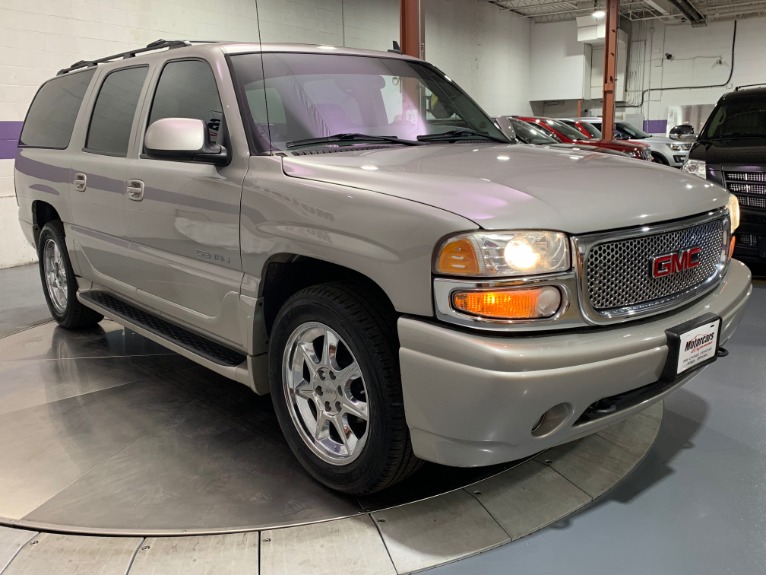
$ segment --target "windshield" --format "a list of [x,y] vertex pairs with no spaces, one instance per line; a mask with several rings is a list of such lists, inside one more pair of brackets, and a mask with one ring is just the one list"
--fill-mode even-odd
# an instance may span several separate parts
[[[485,113],[456,85],[432,66],[424,63],[393,58],[326,54],[284,53],[266,53],[262,54],[233,55],[232,60],[239,92],[256,146],[261,152],[316,145],[350,146],[364,142],[364,136],[382,136],[414,141],[420,137],[466,129],[448,142],[480,138],[482,134],[504,142],[508,140]],[[384,142],[372,140],[378,145],[396,145],[396,140]],[[317,138],[329,140],[324,142],[302,142]],[[353,136],[343,138],[330,138],[340,134]]]
[[602,135],[599,129],[591,123],[583,121],[579,122],[580,127],[589,133],[592,138],[601,139]]
[[650,138],[651,135],[629,124],[623,122],[619,122],[615,124],[616,128],[616,131],[621,132],[633,139],[641,139]]
[[543,121],[557,131],[561,133],[569,139],[577,141],[587,139],[587,137],[578,130],[560,121],[551,119],[546,119]]
[[542,144],[554,144],[558,142],[549,135],[541,128],[518,119],[512,118],[510,121],[516,135],[519,140],[524,143],[537,145]]
[[766,138],[766,101],[753,99],[752,101],[743,100],[723,102],[715,109],[701,135],[699,139],[716,139],[744,137],[759,138]]

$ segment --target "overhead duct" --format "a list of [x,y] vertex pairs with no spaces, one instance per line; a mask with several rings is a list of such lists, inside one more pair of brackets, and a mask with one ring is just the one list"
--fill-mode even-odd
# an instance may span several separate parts
[[688,0],[668,0],[672,5],[681,12],[682,15],[688,20],[692,27],[699,27],[707,25],[706,17],[701,14]]

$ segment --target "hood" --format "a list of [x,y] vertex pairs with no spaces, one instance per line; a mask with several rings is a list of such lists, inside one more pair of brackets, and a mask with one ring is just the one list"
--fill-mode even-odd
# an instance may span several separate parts
[[689,155],[689,159],[701,160],[714,166],[727,164],[736,166],[749,165],[766,165],[766,138],[749,138],[747,139],[732,139],[709,141],[711,140],[698,140],[692,148]]
[[577,152],[515,145],[460,144],[451,144],[377,149],[283,157],[283,170],[287,176],[332,183],[368,190],[429,205],[460,215],[487,229],[508,229],[531,228],[558,230],[576,234],[660,222],[699,213],[725,205],[729,193],[714,184],[675,169],[654,165],[648,162],[593,152]]
[[659,144],[668,145],[676,143],[690,143],[681,141],[664,136],[656,136],[652,135],[652,136],[645,138],[641,138],[635,140],[649,144]]

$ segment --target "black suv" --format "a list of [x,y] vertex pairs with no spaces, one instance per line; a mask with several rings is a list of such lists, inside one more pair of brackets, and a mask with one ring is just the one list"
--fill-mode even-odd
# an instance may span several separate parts
[[742,223],[737,234],[736,257],[753,262],[766,262],[766,87],[739,87],[734,91],[721,97],[690,152],[684,170],[724,186],[737,196],[741,205]]

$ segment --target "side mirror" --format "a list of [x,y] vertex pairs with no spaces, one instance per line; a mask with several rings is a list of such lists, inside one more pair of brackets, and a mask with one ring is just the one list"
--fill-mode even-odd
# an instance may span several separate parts
[[497,127],[511,142],[517,142],[517,137],[515,131],[509,118],[505,116],[499,116],[494,118],[494,122]]
[[211,144],[207,125],[201,119],[181,118],[165,118],[153,122],[147,130],[144,142],[146,152],[149,158],[183,161],[193,161],[210,163],[219,166],[228,164],[231,160],[225,147],[218,144]]

